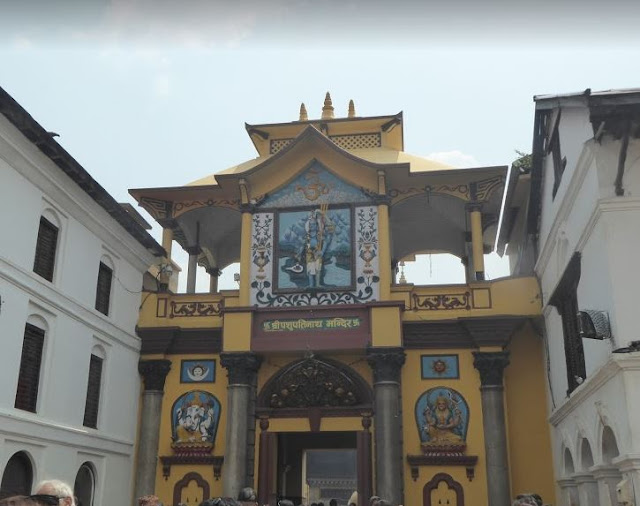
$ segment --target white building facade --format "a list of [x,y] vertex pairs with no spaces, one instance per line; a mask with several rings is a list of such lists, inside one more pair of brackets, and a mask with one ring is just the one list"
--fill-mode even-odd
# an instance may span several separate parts
[[34,120],[4,90],[0,89],[0,248],[0,335],[2,342],[0,361],[0,466],[2,496],[31,492],[39,480],[55,478],[73,484],[83,506],[131,504],[140,382],[138,368],[140,342],[135,332],[144,274],[164,251],[148,234],[141,223],[128,213]]
[[[640,272],[637,268],[640,234],[640,90],[592,93],[588,90],[582,94],[535,97],[536,109],[533,154],[528,167],[512,170],[500,241],[509,243],[508,252],[516,274],[534,270],[542,287],[544,324],[540,326],[541,339],[546,340],[550,423],[552,429],[554,461],[560,504],[587,506],[625,504],[640,504],[640,404],[637,400],[640,389],[640,353],[638,328]],[[591,318],[609,317],[595,334],[580,326],[578,312],[597,311]],[[518,237],[510,236],[509,229],[526,231]]]

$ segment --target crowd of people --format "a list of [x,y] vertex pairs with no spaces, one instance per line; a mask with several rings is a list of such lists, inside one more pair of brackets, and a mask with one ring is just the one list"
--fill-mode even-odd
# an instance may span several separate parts
[[[74,496],[73,489],[67,484],[58,480],[47,480],[40,483],[36,488],[36,493],[31,495],[14,496],[0,500],[0,506],[82,506]],[[255,490],[248,487],[241,491],[237,500],[229,497],[222,497],[207,499],[201,502],[199,506],[258,506]],[[371,497],[367,505],[359,504],[357,492],[354,492],[348,501],[348,506],[393,506],[389,502],[377,496]],[[158,497],[153,495],[149,495],[138,498],[138,506],[164,506]],[[300,506],[287,499],[278,500],[278,506]],[[338,506],[338,499],[330,499],[328,506]],[[325,506],[324,502],[312,502],[309,506]],[[174,506],[187,506],[181,503]]]

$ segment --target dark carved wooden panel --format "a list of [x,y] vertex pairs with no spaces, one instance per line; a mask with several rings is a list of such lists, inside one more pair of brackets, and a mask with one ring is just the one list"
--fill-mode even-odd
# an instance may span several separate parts
[[271,379],[265,386],[259,396],[258,403],[259,408],[266,408],[275,410],[297,408],[352,408],[358,406],[370,406],[372,402],[371,392],[369,387],[359,375],[345,365],[330,360],[311,357],[293,363],[284,368]]
[[448,506],[464,506],[464,494],[462,486],[449,475],[445,473],[438,473],[424,486],[423,493],[423,506],[440,506],[431,502],[431,498],[433,490],[437,489],[441,482],[446,482],[449,489],[454,491],[456,498],[456,503]]

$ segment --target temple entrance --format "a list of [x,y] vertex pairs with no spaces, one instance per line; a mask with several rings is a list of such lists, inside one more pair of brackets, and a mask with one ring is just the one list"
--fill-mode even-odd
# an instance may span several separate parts
[[327,506],[330,499],[337,499],[339,505],[347,506],[347,501],[353,492],[357,490],[357,441],[356,432],[328,432],[324,433],[278,433],[278,461],[277,488],[279,498],[288,498],[296,504],[307,504],[322,502]]

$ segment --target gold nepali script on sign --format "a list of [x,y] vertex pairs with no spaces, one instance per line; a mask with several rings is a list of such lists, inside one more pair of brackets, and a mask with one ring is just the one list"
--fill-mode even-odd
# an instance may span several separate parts
[[287,332],[298,331],[321,330],[348,329],[352,329],[359,328],[362,320],[358,317],[348,317],[344,318],[336,317],[334,318],[306,318],[279,320],[267,320],[262,323],[263,330],[266,332],[278,332],[283,331]]

